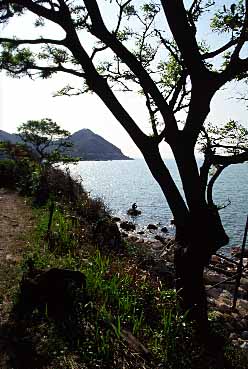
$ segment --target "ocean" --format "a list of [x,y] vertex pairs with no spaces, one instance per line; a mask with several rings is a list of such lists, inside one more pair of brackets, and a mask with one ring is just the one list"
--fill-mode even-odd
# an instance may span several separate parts
[[[156,224],[162,227],[165,226],[169,229],[169,233],[173,234],[174,228],[170,224],[172,217],[171,212],[160,188],[152,176],[143,158],[129,161],[83,161],[70,167],[72,176],[81,176],[83,187],[94,197],[101,197],[114,216],[117,216],[124,220],[130,220],[135,222],[138,231],[146,229],[147,225],[150,223]],[[215,184],[214,191],[214,200],[217,205],[223,205],[230,201],[230,205],[220,211],[221,218],[226,231],[230,238],[229,245],[224,248],[224,252],[228,250],[231,246],[241,245],[248,211],[248,177],[247,164],[236,164],[226,168]],[[177,185],[181,190],[181,185],[174,159],[169,159],[166,163]],[[135,201],[139,210],[143,213],[134,219],[132,219],[127,215],[127,211]]]

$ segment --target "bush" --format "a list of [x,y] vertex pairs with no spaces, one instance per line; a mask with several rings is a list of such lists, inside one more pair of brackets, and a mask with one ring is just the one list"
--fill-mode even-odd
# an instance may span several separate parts
[[3,159],[5,160],[0,160],[0,169],[1,185],[2,187],[15,188],[15,169],[16,165],[14,160],[8,159]]

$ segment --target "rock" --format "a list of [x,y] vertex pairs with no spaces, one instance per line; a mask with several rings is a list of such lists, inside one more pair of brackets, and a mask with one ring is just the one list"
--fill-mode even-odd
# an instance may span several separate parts
[[225,290],[223,290],[220,295],[220,297],[222,300],[223,301],[227,303],[232,303],[233,297],[233,296],[229,291]]
[[[153,241],[150,246],[152,249],[158,251],[156,250],[161,250],[163,247],[164,246],[160,243],[162,242],[160,242],[156,240],[157,241]],[[147,244],[149,244],[148,241]]]
[[126,231],[134,231],[136,227],[134,223],[126,221],[120,223],[120,228]]
[[229,292],[225,290],[220,293],[219,297],[214,300],[216,307],[219,311],[226,313],[231,313],[232,307],[232,294]]
[[216,255],[212,255],[211,258],[211,263],[216,264],[220,264],[221,262],[221,258],[220,257]]
[[222,290],[219,288],[211,288],[206,291],[208,296],[215,299],[218,299],[220,295]]
[[[232,247],[231,250],[231,255],[232,255],[237,258],[239,258],[241,255],[241,247],[237,246],[236,247]],[[248,258],[248,249],[245,249],[244,252],[243,256],[244,258]]]
[[230,332],[229,339],[232,340],[237,340],[238,339],[238,335],[236,333],[232,332],[231,334]]
[[140,239],[136,236],[130,236],[129,239],[129,241],[134,242],[138,241]]
[[156,225],[152,224],[148,224],[147,229],[150,230],[157,230],[158,228]]
[[159,241],[163,243],[165,242],[165,238],[159,235],[155,235],[155,237],[154,238]]
[[239,345],[239,341],[235,339],[236,340],[232,340],[232,345],[236,347],[240,346]]
[[166,233],[168,232],[168,228],[166,227],[162,227],[161,230],[161,232]]
[[243,330],[248,330],[248,320],[243,318],[242,320],[241,318],[240,324],[241,328],[245,329]]
[[244,340],[248,340],[248,331],[243,331],[241,334],[241,338]]
[[16,310],[20,317],[26,316],[31,314],[33,310],[37,308],[44,311],[46,310],[48,314],[54,318],[59,318],[67,314],[72,312],[75,292],[77,289],[86,288],[86,278],[84,274],[80,272],[67,269],[54,268],[46,270],[39,270],[30,266],[30,270],[24,274],[20,286],[20,295],[19,302],[17,305]]
[[174,285],[174,275],[172,271],[165,262],[157,262],[155,266],[154,266],[152,270],[157,274],[160,279],[161,280],[167,284],[171,289]]
[[247,357],[248,355],[248,342],[243,342],[241,346],[240,347],[242,350],[247,351]]
[[140,235],[142,235],[146,233],[144,231],[140,231],[136,233]]
[[238,246],[234,246],[236,247],[232,247],[231,250],[231,255],[234,256],[236,256],[239,252],[240,254],[241,248]]
[[231,306],[227,305],[227,304],[217,300],[218,301],[215,301],[216,308],[220,311],[224,313],[228,313],[231,312]]
[[248,258],[246,257],[247,258],[243,258],[243,266],[246,267],[248,266]]
[[208,270],[204,272],[204,279],[206,284],[216,284],[220,282],[224,282],[226,279],[226,277],[222,274],[220,274],[216,272]]
[[112,220],[114,222],[119,222],[121,219],[118,217],[113,217]]
[[98,221],[95,228],[94,235],[97,244],[99,248],[103,248],[101,247],[106,246],[113,248],[119,248],[121,245],[121,237],[119,229],[116,223],[112,221],[108,218],[103,218]]
[[248,312],[248,302],[247,300],[239,299],[238,299],[236,307],[239,312],[242,316],[246,316]]
[[137,216],[141,214],[141,211],[139,210],[130,208],[129,210],[128,208],[127,214],[131,216]]
[[248,293],[248,279],[246,278],[241,278],[240,283],[240,284],[244,290],[245,289]]

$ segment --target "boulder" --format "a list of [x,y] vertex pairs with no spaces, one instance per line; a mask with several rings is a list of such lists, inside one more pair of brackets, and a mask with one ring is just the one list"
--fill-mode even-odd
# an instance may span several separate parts
[[86,277],[82,272],[65,269],[54,268],[43,270],[39,270],[31,267],[28,272],[24,274],[20,284],[20,295],[19,302],[16,307],[17,312],[21,318],[30,315],[36,308],[41,311],[46,311],[48,315],[54,318],[60,318],[72,312],[76,291],[86,287]]
[[214,264],[221,264],[221,258],[220,257],[216,255],[212,255],[211,258],[211,263]]
[[245,331],[241,332],[241,338],[244,340],[248,340],[248,331]]
[[113,248],[119,248],[121,245],[121,235],[117,224],[110,219],[108,218],[103,218],[97,222],[94,233],[94,236],[97,244],[99,248],[101,248],[105,246]]
[[222,282],[222,283],[226,280],[226,276],[223,275],[213,271],[208,270],[204,272],[204,279],[206,284],[216,284],[220,282]]
[[159,241],[163,243],[165,242],[165,238],[159,235],[155,235],[155,237],[154,238]]
[[129,210],[128,208],[127,214],[131,216],[136,216],[141,215],[141,211],[139,210],[130,208]]
[[141,211],[137,209],[137,204],[135,203],[133,203],[131,208],[128,209],[127,214],[131,216],[137,216],[141,214]]
[[221,312],[224,313],[230,313],[231,311],[231,306],[230,306],[223,302],[216,300],[218,301],[215,301],[216,308]]
[[[237,246],[236,247],[232,247],[231,251],[231,255],[233,255],[235,257],[239,258],[241,255],[241,247]],[[245,249],[244,252],[243,257],[246,258],[248,257],[248,249]]]
[[207,296],[208,296],[214,299],[218,299],[222,291],[222,289],[220,288],[210,288],[206,290],[207,294]]
[[168,233],[168,228],[166,227],[162,227],[161,230],[161,232],[166,233]]
[[239,299],[238,299],[236,307],[238,311],[242,316],[246,316],[248,313],[248,302],[247,300]]
[[148,224],[147,229],[150,230],[157,230],[158,228],[156,225],[152,224]]
[[241,278],[240,283],[241,287],[248,292],[248,279],[246,278]]
[[126,221],[120,223],[120,228],[126,231],[134,231],[136,227],[134,223]]

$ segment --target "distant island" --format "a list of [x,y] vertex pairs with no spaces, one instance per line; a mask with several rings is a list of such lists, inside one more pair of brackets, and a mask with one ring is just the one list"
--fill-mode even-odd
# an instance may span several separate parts
[[[89,129],[82,129],[72,134],[69,139],[73,144],[72,148],[68,149],[67,154],[73,157],[78,157],[82,160],[89,161],[96,161],[119,160],[132,160],[132,159],[124,155],[119,148],[109,142],[100,136],[94,133]],[[11,143],[15,144],[22,141],[19,135],[15,134],[11,134],[0,129],[0,141],[7,141]]]

